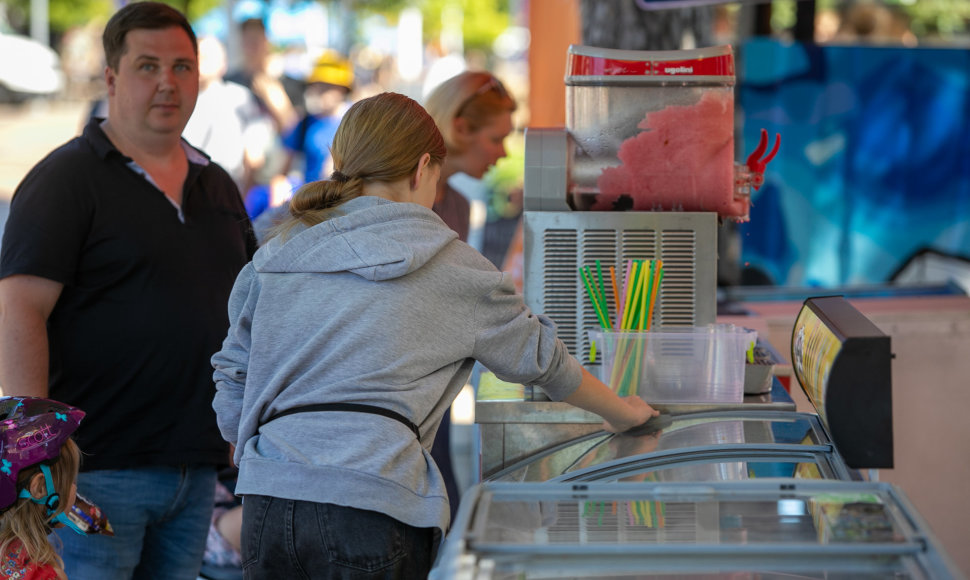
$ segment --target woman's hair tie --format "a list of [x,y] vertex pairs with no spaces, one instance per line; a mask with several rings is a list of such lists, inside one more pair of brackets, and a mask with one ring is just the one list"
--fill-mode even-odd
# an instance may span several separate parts
[[335,181],[340,183],[344,183],[350,180],[350,177],[346,175],[339,171],[334,170],[330,176],[330,180]]

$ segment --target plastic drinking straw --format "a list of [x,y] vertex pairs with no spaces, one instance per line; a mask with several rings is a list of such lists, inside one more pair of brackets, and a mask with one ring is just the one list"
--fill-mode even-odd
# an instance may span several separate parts
[[[600,272],[599,285],[595,284],[595,280],[591,268],[587,267],[587,274],[591,284],[596,292],[601,311],[608,324],[606,328],[612,328],[612,324],[610,320],[609,311],[608,299],[604,289],[602,277]],[[597,267],[599,267],[598,260],[597,261]]]
[[590,292],[591,301],[594,302],[600,313],[602,313],[602,304],[594,276],[589,266],[584,266],[579,269],[586,279],[589,285],[588,289]]
[[[622,378],[626,373],[626,365],[624,361],[629,356],[629,339],[617,339],[613,368],[611,374],[611,386],[615,386],[618,395],[626,396],[628,388]],[[630,328],[632,317],[637,305],[638,285],[638,274],[642,265],[640,261],[632,260],[632,274],[628,273],[627,282],[627,297],[624,307],[624,312],[620,329],[624,331]]]
[[654,307],[658,297],[660,285],[663,277],[663,266],[662,261],[659,261],[658,268],[659,272],[655,280],[653,294],[649,309],[649,316],[647,322],[647,330],[649,330],[651,326]]
[[589,280],[584,269],[580,267],[580,274],[596,314],[602,327],[605,329],[609,328],[609,324],[602,314],[594,292],[591,287]]
[[[648,276],[652,275],[651,261],[645,261],[644,266],[640,272],[640,301],[639,316],[636,325],[636,331],[643,333],[645,316],[647,310]],[[635,385],[640,374],[640,367],[645,345],[641,342],[646,339],[638,337],[631,340],[631,349],[634,349],[632,365],[628,365],[629,377],[628,381],[630,385]],[[630,394],[637,394],[635,391]]]
[[[624,279],[624,284],[623,297],[621,301],[618,316],[619,321],[616,330],[622,332],[626,328],[625,324],[631,299],[632,285],[630,281],[631,272],[636,268],[635,261],[627,259],[626,275]],[[617,394],[622,396],[622,386],[616,383],[618,369],[621,364],[622,354],[620,349],[622,345],[618,342],[615,350],[613,354],[614,359],[611,371],[610,386],[616,390]]]
[[622,319],[627,299],[628,279],[630,270],[632,266],[632,260],[627,260],[625,272],[620,272],[623,277],[621,293],[617,296],[618,306],[618,320],[617,329],[622,329]]
[[[638,276],[640,265],[638,261],[633,262],[632,278],[628,274],[628,288],[627,298],[624,310],[623,322],[621,328],[628,331],[631,327],[631,319],[636,306],[638,286]],[[629,283],[630,279],[633,283]]]
[[[641,282],[640,289],[640,306],[635,329],[640,333],[645,332],[645,320],[649,310],[648,305],[650,301],[650,281],[654,276],[655,271],[653,260],[644,261],[644,266],[641,270],[640,275]],[[647,336],[643,336],[632,339],[631,349],[634,349],[632,365],[628,366],[629,375],[627,383],[639,386],[640,369],[646,347]],[[632,394],[636,394],[639,388],[634,388]]]
[[620,326],[620,312],[621,312],[618,301],[620,300],[620,295],[618,290],[615,272],[615,268],[613,266],[609,266],[610,276],[614,299],[616,316],[616,327],[619,328]]
[[[642,290],[641,277],[645,267],[643,261],[632,260],[632,269],[627,278],[627,298],[624,308],[624,314],[621,329],[625,331],[632,329],[637,310],[641,308],[640,297]],[[611,385],[616,385],[617,394],[623,396],[629,394],[629,383],[626,379],[631,368],[628,363],[632,350],[635,346],[635,339],[624,338],[617,341],[613,370],[611,374]]]
[[602,319],[598,307],[595,296],[589,284],[589,282],[584,269],[581,266],[579,269],[579,273],[588,297],[596,315],[602,325]]
[[650,283],[653,278],[653,260],[646,262],[645,267],[641,275],[643,280],[642,289],[642,297],[641,301],[644,307],[640,309],[638,322],[637,323],[637,330],[641,332],[645,330],[646,313],[650,298]]
[[[631,272],[633,268],[633,261],[628,259],[626,266],[626,270],[623,285],[623,298],[621,306],[625,313],[626,304],[628,303],[629,299],[629,283]],[[622,330],[622,323],[620,327]]]
[[596,260],[596,277],[599,278],[599,283],[600,297],[603,303],[603,308],[609,315],[609,309],[607,308],[606,293],[606,288],[603,284],[603,268],[600,264],[600,260]]

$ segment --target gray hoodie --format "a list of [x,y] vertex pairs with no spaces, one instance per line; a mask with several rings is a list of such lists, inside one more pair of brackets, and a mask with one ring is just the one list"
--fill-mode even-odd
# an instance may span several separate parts
[[[477,360],[504,380],[542,387],[554,401],[568,397],[581,383],[581,367],[558,338],[550,319],[530,313],[506,276],[465,243],[430,210],[416,204],[391,202],[377,197],[359,197],[343,204],[333,219],[291,235],[286,242],[273,237],[239,274],[229,301],[230,328],[221,350],[212,357],[217,392],[213,404],[224,439],[236,445],[235,460],[240,469],[236,492],[341,505],[381,512],[412,526],[448,528],[449,509],[444,482],[429,453],[438,425]],[[273,414],[302,405],[340,402],[372,405],[395,411],[419,425],[420,440],[401,422],[382,416],[348,411],[302,412],[267,421]]]

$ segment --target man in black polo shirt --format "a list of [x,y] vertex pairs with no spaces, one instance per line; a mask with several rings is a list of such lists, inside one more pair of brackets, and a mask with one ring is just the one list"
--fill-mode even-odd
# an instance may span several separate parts
[[0,252],[0,387],[6,395],[41,395],[76,405],[88,413],[75,438],[85,455],[77,491],[104,509],[117,535],[83,538],[61,529],[66,573],[72,580],[144,577],[195,578],[199,570],[212,508],[217,466],[227,462],[227,448],[218,431],[211,403],[214,393],[209,359],[219,348],[228,328],[226,303],[237,273],[255,252],[255,241],[239,192],[227,173],[179,137],[194,108],[198,91],[197,45],[193,31],[181,13],[158,2],[129,3],[110,20],[104,33],[109,110],[107,119],[92,119],[81,136],[60,147],[35,166],[18,187],[13,198]]

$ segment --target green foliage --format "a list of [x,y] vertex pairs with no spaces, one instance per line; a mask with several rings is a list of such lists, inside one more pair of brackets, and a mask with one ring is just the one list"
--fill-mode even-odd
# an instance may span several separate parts
[[457,7],[461,9],[462,17],[462,29],[465,50],[482,50],[490,52],[493,41],[510,25],[509,0],[349,0],[350,9],[363,13],[379,13],[387,17],[392,23],[401,9],[408,7],[416,7],[420,9],[423,17],[424,35],[426,41],[438,38],[442,30],[442,15],[452,8]]
[[493,40],[510,25],[509,5],[507,0],[424,0],[422,7],[422,12],[425,18],[426,34],[432,38],[437,36],[441,31],[442,15],[448,5],[459,5],[463,14],[462,28],[465,49],[490,51]]
[[[909,22],[910,30],[920,39],[950,41],[955,40],[957,36],[966,35],[970,29],[970,3],[966,0],[882,0],[882,3],[894,11],[906,16]],[[794,25],[796,8],[795,0],[776,0],[772,2],[772,27],[775,31],[789,29]],[[817,0],[817,9],[839,12],[849,5],[848,0]]]
[[[55,34],[62,33],[74,27],[86,25],[91,22],[106,22],[116,9],[116,0],[49,0],[48,15],[50,28]],[[190,20],[197,18],[211,10],[223,5],[224,0],[160,0],[188,14]],[[25,31],[29,29],[30,0],[2,0],[0,2],[7,10],[11,23]]]
[[964,0],[922,0],[918,2],[899,2],[899,8],[910,17],[911,30],[919,37],[928,36],[940,36],[945,38],[951,35],[966,33],[970,26],[970,4]]
[[110,0],[49,0],[49,16],[50,26],[53,31],[62,32],[77,26],[82,26],[90,22],[106,22],[115,10],[114,2]]

